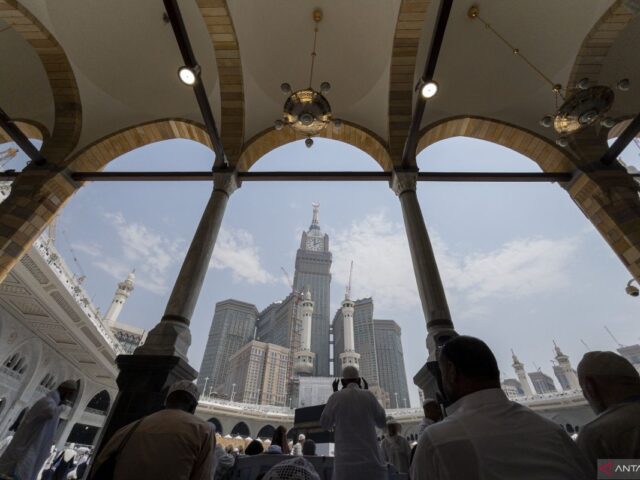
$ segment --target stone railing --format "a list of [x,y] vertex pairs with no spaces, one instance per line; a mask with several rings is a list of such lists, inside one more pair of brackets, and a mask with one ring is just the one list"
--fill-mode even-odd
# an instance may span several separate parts
[[107,327],[102,323],[101,316],[88,295],[74,274],[70,270],[53,244],[41,237],[33,243],[34,249],[38,252],[51,268],[71,296],[103,338],[113,350],[116,355],[125,353],[123,348]]
[[202,407],[225,407],[228,409],[238,410],[248,414],[269,415],[293,416],[294,411],[288,407],[284,407],[267,405],[252,404],[248,403],[234,402],[227,400],[213,397],[201,396],[199,404]]

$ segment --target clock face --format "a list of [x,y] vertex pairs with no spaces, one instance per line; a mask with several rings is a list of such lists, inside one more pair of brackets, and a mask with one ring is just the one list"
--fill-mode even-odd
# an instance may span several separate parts
[[307,250],[316,251],[322,251],[323,247],[323,240],[322,238],[314,237],[308,237],[307,240],[306,244]]

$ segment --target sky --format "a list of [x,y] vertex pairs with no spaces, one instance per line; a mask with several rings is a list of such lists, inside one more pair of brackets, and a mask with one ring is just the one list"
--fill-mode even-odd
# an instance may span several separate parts
[[[457,332],[482,337],[494,351],[504,378],[513,377],[510,348],[514,350],[529,372],[539,368],[551,376],[554,339],[575,365],[588,349],[610,350],[618,346],[604,330],[605,324],[624,345],[639,343],[637,312],[640,300],[626,295],[624,289],[631,276],[563,189],[555,184],[419,183],[418,197],[433,244]],[[295,256],[302,231],[310,226],[313,201],[320,203],[320,226],[329,235],[333,256],[331,301],[333,313],[338,309],[353,260],[352,298],[374,297],[374,318],[394,319],[400,326],[412,406],[418,406],[418,392],[411,379],[426,361],[426,331],[398,200],[385,182],[302,182],[296,183],[246,182],[231,197],[206,278],[191,324],[192,342],[188,359],[197,370],[200,366],[216,302],[233,298],[253,303],[260,309],[286,296],[290,289],[281,268],[293,276]],[[136,268],[136,287],[118,320],[150,330],[161,318],[174,281],[212,188],[206,182],[88,183],[68,203],[58,218],[56,245],[73,271],[87,277],[83,286],[103,313],[107,310],[119,281]],[[540,171],[534,162],[508,149],[478,140],[455,137],[430,146],[418,158],[421,171]],[[346,144],[318,138],[310,150],[301,141],[286,145],[264,156],[252,169],[256,171],[297,170],[381,170],[370,156]],[[169,140],[144,147],[111,161],[106,170],[210,170],[213,154],[202,145],[186,140]],[[622,156],[627,163],[640,167],[640,150],[632,143]],[[25,160],[22,155],[3,167],[20,169]]]

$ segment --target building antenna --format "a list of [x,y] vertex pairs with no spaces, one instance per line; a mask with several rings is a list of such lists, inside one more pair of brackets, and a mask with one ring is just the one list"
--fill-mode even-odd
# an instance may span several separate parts
[[604,326],[604,327],[607,332],[611,337],[614,341],[614,342],[618,344],[619,347],[623,347],[623,346],[616,338],[612,333],[607,326]]
[[350,265],[350,269],[348,283],[347,285],[345,298],[348,299],[350,299],[351,293],[352,277],[353,267],[353,260],[352,260]]
[[588,352],[592,350],[591,349],[584,341],[585,340],[580,339],[580,342],[584,345]]

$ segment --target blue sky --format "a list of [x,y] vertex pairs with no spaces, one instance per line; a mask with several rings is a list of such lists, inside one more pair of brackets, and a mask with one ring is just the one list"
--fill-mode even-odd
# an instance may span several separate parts
[[[602,328],[607,324],[624,344],[638,343],[637,313],[639,299],[627,296],[623,290],[630,275],[562,188],[553,184],[420,183],[418,195],[433,242],[457,331],[481,337],[493,348],[504,376],[512,377],[510,349],[514,349],[530,372],[537,366],[551,375],[552,340],[556,339],[575,366],[586,350],[581,339],[592,349],[613,349],[615,344]],[[231,297],[256,304],[259,309],[287,295],[289,289],[280,268],[284,267],[291,275],[301,232],[311,223],[311,202],[319,202],[321,227],[329,234],[333,259],[332,306],[335,311],[343,294],[350,262],[354,260],[353,297],[374,297],[375,318],[392,318],[402,326],[405,360],[413,405],[417,405],[417,392],[410,379],[425,362],[425,324],[418,298],[398,200],[385,183],[246,183],[231,197],[214,256],[192,323],[193,342],[188,356],[193,367],[199,368],[216,302]],[[59,217],[56,245],[74,271],[87,273],[85,288],[105,313],[117,284],[134,267],[138,282],[120,320],[149,330],[160,318],[174,280],[212,187],[204,183],[114,183],[90,183],[73,197]],[[421,171],[539,171],[533,162],[509,150],[478,140],[455,138],[435,144],[419,155]],[[379,170],[378,165],[365,154],[346,144],[319,139],[310,150],[301,141],[276,149],[258,162],[253,170]],[[112,161],[106,170],[203,170],[211,167],[212,155],[205,147],[190,141],[172,140],[147,146]],[[638,148],[633,143],[623,155],[626,162],[639,165]],[[16,159],[4,168],[20,168],[23,159]]]

